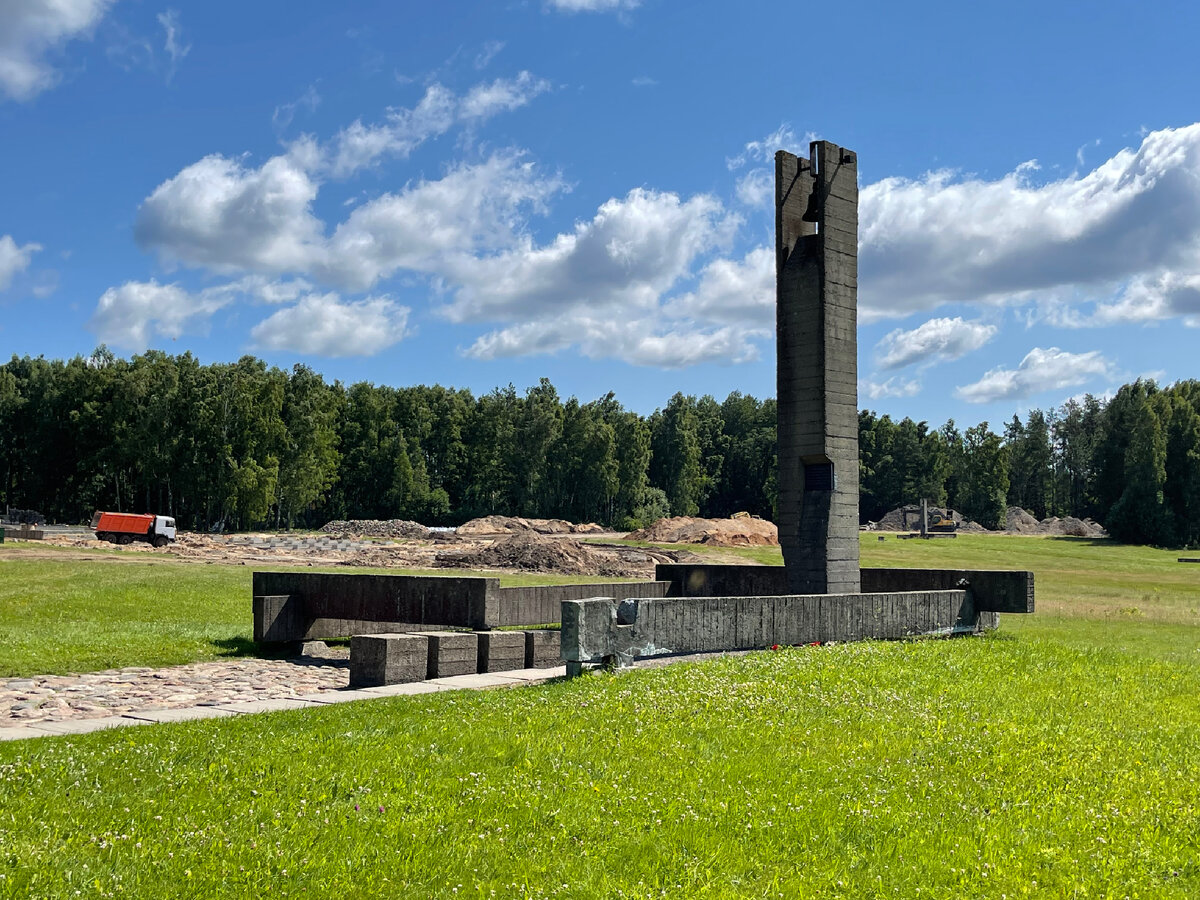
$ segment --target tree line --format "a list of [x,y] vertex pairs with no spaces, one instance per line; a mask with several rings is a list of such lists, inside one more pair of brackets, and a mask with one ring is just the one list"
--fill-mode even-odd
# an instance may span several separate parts
[[[42,510],[53,521],[84,522],[95,508],[172,514],[184,528],[207,531],[320,525],[331,519],[403,518],[448,525],[489,514],[563,518],[633,528],[668,514],[726,516],[738,510],[773,519],[776,489],[776,402],[733,392],[723,400],[677,394],[648,417],[626,409],[610,394],[589,402],[562,398],[546,378],[521,394],[511,385],[477,397],[465,389],[329,383],[306,365],[285,372],[249,355],[233,363],[200,364],[190,353],[174,356],[154,351],[122,360],[102,346],[90,355],[65,361],[15,356],[0,368],[0,505]],[[1006,505],[1022,506],[1037,516],[1095,517],[1122,541],[1178,545],[1200,544],[1200,381],[1186,381],[1161,389],[1150,380],[1123,386],[1109,401],[1091,397],[1012,419],[997,434],[986,421],[961,431],[952,419],[939,428],[864,410],[859,414],[861,519],[876,520],[892,508],[924,498],[956,510],[988,527],[1003,527]]]

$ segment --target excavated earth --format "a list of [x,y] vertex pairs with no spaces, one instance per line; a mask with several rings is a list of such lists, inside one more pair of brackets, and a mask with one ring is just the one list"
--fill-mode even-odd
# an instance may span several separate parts
[[627,534],[627,539],[660,543],[690,543],[721,547],[779,546],[778,530],[774,523],[759,518],[747,517],[720,519],[709,519],[690,517],[674,517],[660,520],[647,528]]
[[[544,534],[531,529],[461,535],[432,531],[416,524],[397,520],[392,522],[331,522],[321,534],[255,534],[215,535],[180,533],[176,542],[161,550],[143,542],[117,546],[85,535],[48,535],[40,544],[45,550],[26,543],[19,551],[21,558],[73,558],[121,562],[147,559],[147,555],[201,564],[417,569],[448,568],[651,579],[656,563],[698,561],[702,558],[686,551],[637,548],[618,543],[582,543],[569,533]],[[621,534],[588,530],[589,538],[621,538]],[[745,562],[739,558],[719,559],[706,556],[704,561]],[[114,551],[101,556],[86,551],[99,550]],[[414,525],[425,532],[419,537]]]

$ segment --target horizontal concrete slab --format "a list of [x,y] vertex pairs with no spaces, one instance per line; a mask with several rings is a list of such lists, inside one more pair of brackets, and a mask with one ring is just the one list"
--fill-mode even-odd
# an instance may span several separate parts
[[125,714],[125,718],[154,723],[168,723],[204,719],[229,717],[236,714],[220,707],[207,706],[205,707],[193,707],[134,711]]
[[504,677],[499,674],[463,674],[458,675],[432,679],[429,683],[455,689],[485,689],[499,687],[512,687],[515,683],[514,679]]
[[104,730],[146,723],[127,718],[123,716],[108,717],[91,719],[78,719],[55,722],[45,722],[35,723],[28,726],[31,730],[49,735],[61,735],[84,734]]
[[239,714],[281,711],[306,708],[310,709],[319,704],[297,698],[282,698],[280,699],[268,699],[228,704],[210,708],[228,711]]

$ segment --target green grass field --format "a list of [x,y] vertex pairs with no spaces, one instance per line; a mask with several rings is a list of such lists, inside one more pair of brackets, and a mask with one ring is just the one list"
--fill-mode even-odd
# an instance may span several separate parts
[[[1003,616],[1000,632],[987,638],[798,648],[511,690],[371,701],[319,709],[0,744],[0,897],[174,897],[346,896],[359,897],[1197,897],[1200,881],[1200,572],[1162,552],[1087,541],[965,536],[952,541],[878,541],[867,535],[864,564],[1034,569],[1040,610],[1034,617]],[[121,608],[137,610],[137,591],[173,591],[150,646],[182,648],[185,623],[201,653],[219,624],[233,639],[248,636],[249,571],[208,566],[147,567],[123,600],[113,564],[20,560],[0,562],[3,641],[55,622],[54,609],[67,607],[86,648],[82,610],[104,605],[103,629],[121,635]],[[13,565],[56,599],[12,586]],[[56,637],[44,641],[65,659],[70,648]],[[86,603],[71,595],[94,588]]]

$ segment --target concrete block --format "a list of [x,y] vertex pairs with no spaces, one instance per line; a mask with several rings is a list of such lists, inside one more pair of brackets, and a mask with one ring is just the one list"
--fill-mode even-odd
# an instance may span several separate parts
[[429,633],[415,634],[379,634],[354,636],[351,640],[350,675],[350,685],[356,687],[367,687],[425,680],[429,673],[430,645]]
[[493,673],[524,668],[526,653],[526,633],[517,631],[491,631],[477,633],[478,643],[477,673]]
[[529,669],[543,669],[556,667],[562,662],[561,647],[561,630],[542,629],[524,632],[525,636],[525,657],[524,668]]
[[427,678],[432,679],[477,673],[478,661],[478,638],[475,632],[432,631],[426,633],[429,643]]

